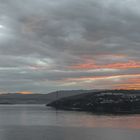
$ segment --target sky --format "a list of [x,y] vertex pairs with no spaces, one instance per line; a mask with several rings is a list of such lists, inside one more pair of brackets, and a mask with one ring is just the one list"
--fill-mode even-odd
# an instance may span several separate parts
[[0,92],[32,92],[47,93],[51,91],[67,89],[140,89],[140,0],[60,0],[0,0]]

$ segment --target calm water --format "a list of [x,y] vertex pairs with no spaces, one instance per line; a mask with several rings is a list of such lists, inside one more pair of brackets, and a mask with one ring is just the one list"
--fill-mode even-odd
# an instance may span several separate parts
[[120,116],[106,115],[107,116],[100,115],[96,115],[89,113],[84,112],[66,111],[58,111],[48,108],[44,105],[0,105],[0,140],[79,140],[133,140],[140,140],[140,115],[129,115],[125,116],[125,115]]

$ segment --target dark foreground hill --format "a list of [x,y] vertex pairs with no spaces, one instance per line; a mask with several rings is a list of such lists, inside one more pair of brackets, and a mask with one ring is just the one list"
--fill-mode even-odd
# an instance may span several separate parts
[[49,104],[47,104],[47,106],[51,106],[58,109],[71,110],[77,110],[88,111],[98,113],[140,113],[140,90],[105,90],[107,91],[102,91],[94,92],[87,94],[76,95],[71,97],[64,98],[53,102]]
[[[88,92],[90,92],[90,90],[61,90],[63,91],[50,92],[52,93],[44,94],[24,94],[12,93],[4,94],[0,94],[0,104],[45,104],[53,101],[57,99],[61,99],[62,98],[71,96],[80,94]],[[92,90],[91,90],[92,92],[94,91]]]

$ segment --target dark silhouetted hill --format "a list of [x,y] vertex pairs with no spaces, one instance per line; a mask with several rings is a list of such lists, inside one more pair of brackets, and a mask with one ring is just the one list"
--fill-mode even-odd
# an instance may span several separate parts
[[108,90],[104,91],[93,92],[86,94],[82,94],[64,98],[61,99],[53,102],[47,105],[54,107],[58,109],[71,110],[77,110],[88,111],[98,113],[140,113],[140,90]]

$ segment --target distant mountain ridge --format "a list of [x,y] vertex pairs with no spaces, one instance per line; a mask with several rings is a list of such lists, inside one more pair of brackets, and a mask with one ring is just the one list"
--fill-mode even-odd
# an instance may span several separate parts
[[97,91],[95,90],[60,90],[62,91],[57,91],[46,94],[38,94],[40,93],[32,94],[26,94],[12,93],[0,94],[0,104],[45,104],[53,101],[59,99],[66,97],[72,96],[74,95],[78,95],[83,93],[87,93]]

